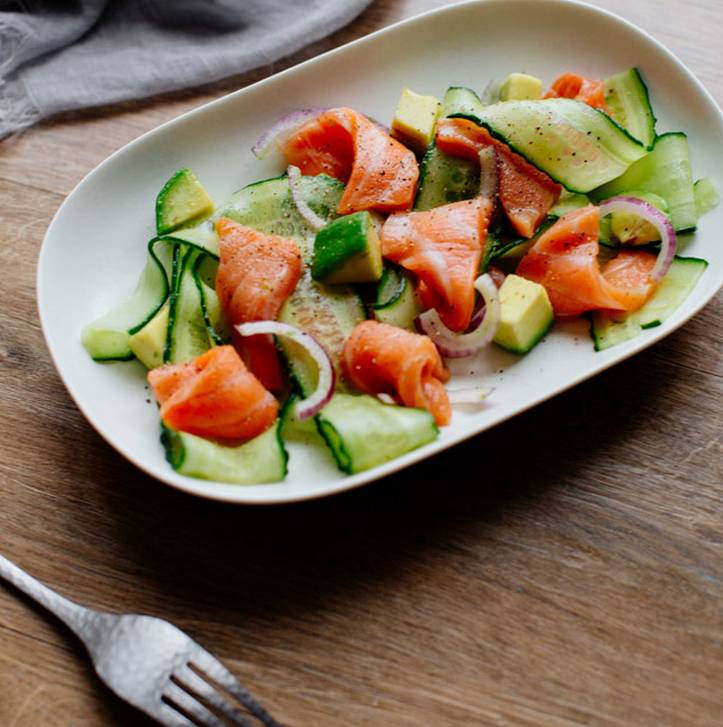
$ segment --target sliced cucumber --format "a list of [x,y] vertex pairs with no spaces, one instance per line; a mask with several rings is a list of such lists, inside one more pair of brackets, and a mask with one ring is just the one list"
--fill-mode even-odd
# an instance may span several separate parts
[[530,239],[524,238],[518,238],[504,244],[500,243],[499,249],[492,253],[489,263],[493,263],[506,273],[514,272],[519,262],[535,243],[535,238]]
[[[660,234],[652,224],[635,213],[618,211],[609,215],[609,227],[611,235],[622,244],[639,245],[660,241]],[[643,200],[667,215],[668,209],[666,201],[656,194],[636,190],[627,193],[628,196]]]
[[420,172],[418,192],[414,204],[414,210],[428,210],[439,206],[474,197],[479,192],[480,176],[479,164],[473,161],[451,156],[444,153],[433,144],[429,148],[425,154],[420,165]]
[[[420,173],[418,190],[414,205],[414,210],[427,210],[446,204],[474,197],[479,193],[480,179],[480,171],[479,164],[473,161],[448,155],[442,152],[432,143],[427,150],[420,165]],[[464,87],[450,87],[445,94],[439,116],[443,117],[455,114],[475,114],[480,112],[482,105],[474,91]]]
[[169,316],[164,355],[164,363],[181,363],[193,360],[208,350],[215,343],[209,336],[200,291],[194,276],[194,270],[198,259],[203,253],[195,248],[188,248],[184,252],[179,244],[176,260],[174,279],[169,301]]
[[719,203],[720,199],[720,193],[717,185],[711,178],[703,178],[696,181],[694,185],[694,193],[697,215],[699,218],[716,207]]
[[591,333],[596,351],[602,351],[624,341],[634,338],[644,330],[658,326],[672,314],[683,302],[693,289],[708,265],[705,260],[694,258],[676,257],[666,275],[659,284],[653,295],[641,309],[628,314],[615,314],[597,311],[592,316]]
[[648,89],[637,68],[632,68],[626,71],[616,74],[605,80],[605,100],[614,119],[634,137],[650,150],[656,138],[655,126],[656,120],[650,101]]
[[286,475],[288,456],[280,436],[280,419],[269,429],[255,438],[237,446],[227,446],[193,435],[172,430],[162,425],[161,439],[166,451],[166,458],[175,470],[184,475],[197,478],[236,484],[261,484],[282,481]]
[[193,278],[198,291],[202,315],[210,342],[216,345],[222,345],[229,342],[231,337],[231,331],[222,311],[215,288],[208,283],[215,278],[215,269],[212,278],[207,271],[216,268],[217,264],[212,265],[208,263],[216,263],[210,256],[201,254],[197,258],[193,268]]
[[387,264],[377,287],[375,301],[373,305],[374,317],[380,322],[414,331],[415,329],[414,321],[422,311],[422,307],[415,290],[412,280],[401,268]]
[[[284,303],[278,320],[297,326],[310,333],[322,344],[334,363],[340,386],[344,386],[340,363],[340,357],[344,342],[356,325],[366,317],[363,303],[354,289],[347,285],[327,286],[312,280],[309,269],[313,259],[315,232],[298,212],[292,200],[286,175],[250,185],[236,193],[220,209],[216,216],[225,216],[263,232],[291,238],[297,242],[306,266],[305,270],[294,292]],[[324,175],[301,177],[301,193],[311,208],[324,219],[331,221],[337,217],[336,209],[344,189],[340,182]],[[310,392],[315,385],[315,366],[310,366],[297,347],[283,339],[280,345],[286,356],[293,374],[304,391]]]
[[[346,286],[323,286],[314,282],[308,274],[303,274],[293,294],[286,301],[279,314],[279,320],[311,333],[324,347],[331,359],[337,375],[337,390],[346,390],[347,386],[341,366],[341,353],[345,342],[358,323],[366,318],[366,312],[360,297]],[[310,394],[316,386],[317,366],[306,358],[298,345],[288,339],[281,339],[278,343],[288,362],[292,373],[304,394]]]
[[633,163],[645,156],[647,149],[606,115],[584,103],[570,99],[555,98],[533,101],[507,101],[484,107],[479,115],[462,114],[488,129],[491,133],[572,192],[585,193],[621,175]]
[[494,261],[496,265],[516,264],[527,252],[547,229],[557,221],[557,217],[548,215],[538,228],[533,238],[526,238],[520,237],[509,240],[497,240],[490,255],[490,261]]
[[486,273],[497,249],[503,245],[503,243],[497,231],[488,230],[487,238],[486,239],[482,258],[480,266],[480,274]]
[[698,215],[694,191],[687,136],[681,132],[670,132],[657,137],[652,150],[648,155],[636,162],[622,175],[595,190],[590,196],[597,201],[633,190],[656,193],[666,201],[671,222],[677,232],[696,229]]
[[156,220],[157,234],[162,235],[173,231],[184,225],[192,225],[213,212],[214,206],[213,202],[193,171],[186,167],[175,172],[158,194],[156,201]]
[[129,299],[85,327],[81,334],[81,341],[92,358],[97,361],[131,360],[134,355],[130,347],[130,336],[143,328],[156,314],[168,297],[172,249],[167,246],[158,246],[155,239],[148,244],[148,254],[147,261],[135,290]]
[[458,114],[479,115],[483,109],[483,105],[478,95],[470,88],[459,86],[451,86],[447,90],[443,99],[440,111],[440,117],[450,116],[454,114]]
[[159,241],[174,242],[181,242],[205,252],[213,258],[218,260],[219,240],[212,223],[206,222],[196,227],[179,230],[167,235],[158,238]]
[[340,469],[349,474],[363,471],[384,463],[434,440],[439,432],[431,413],[423,410],[384,404],[374,397],[364,395],[360,396],[337,393],[317,417],[317,425],[334,456]]
[[395,301],[401,294],[405,286],[404,281],[404,272],[402,268],[385,260],[385,266],[381,277],[377,285],[374,294],[373,308],[382,308],[391,302]]
[[549,211],[547,215],[558,218],[567,213],[586,206],[591,203],[588,196],[583,194],[563,194],[558,202]]
[[[305,260],[311,260],[313,253],[313,247],[315,232],[298,212],[292,199],[287,176],[281,176],[253,183],[236,192],[217,211],[213,218],[227,217],[240,223],[248,225],[261,232],[290,238],[296,241]],[[330,221],[337,217],[336,209],[345,188],[339,181],[323,174],[317,176],[302,176],[300,184],[301,195],[315,213],[323,219]]]
[[292,393],[285,403],[280,414],[281,422],[281,435],[284,441],[296,441],[325,444],[319,432],[314,418],[309,418],[302,421],[297,418],[295,414],[295,405],[299,401],[299,397],[297,393]]

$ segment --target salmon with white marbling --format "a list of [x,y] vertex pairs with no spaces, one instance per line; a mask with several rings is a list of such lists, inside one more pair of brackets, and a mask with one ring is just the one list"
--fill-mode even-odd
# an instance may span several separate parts
[[469,325],[474,309],[475,295],[474,282],[478,275],[486,240],[492,204],[489,199],[477,197],[428,210],[394,214],[389,217],[382,228],[382,253],[384,257],[414,273],[419,281],[419,293],[425,307],[435,308],[444,324],[453,331],[464,331]]
[[516,274],[545,286],[556,317],[574,317],[587,311],[601,309],[621,311],[631,311],[640,308],[652,294],[656,285],[650,276],[657,256],[641,250],[621,250],[617,256],[601,266],[598,259],[600,214],[598,206],[588,205],[565,215],[541,235],[535,244],[520,261]]
[[[216,290],[224,313],[232,325],[261,320],[275,320],[284,302],[296,287],[303,270],[301,253],[295,241],[275,235],[267,235],[227,218],[220,218],[216,223],[216,230],[219,236],[219,264],[216,279]],[[264,334],[245,338],[235,337],[234,342],[252,371],[268,389],[277,390],[283,387],[283,379],[273,338]]]
[[363,115],[349,108],[342,107],[328,110],[301,126],[284,145],[283,151],[289,164],[299,167],[304,175],[313,176],[324,173],[347,184],[337,209],[341,215],[363,210],[386,212],[410,209],[414,201],[419,173],[419,169],[415,154]]
[[368,320],[357,325],[345,344],[343,354],[343,364],[345,376],[358,390],[368,394],[389,394],[405,406],[427,409],[433,416],[439,426],[449,423],[451,416],[451,406],[444,384],[449,378],[449,374],[436,347],[429,337],[386,324]]

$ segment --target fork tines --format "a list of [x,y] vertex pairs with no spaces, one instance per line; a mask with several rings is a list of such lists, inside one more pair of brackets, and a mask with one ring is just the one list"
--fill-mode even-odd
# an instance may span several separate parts
[[174,672],[170,683],[163,692],[164,711],[169,719],[168,724],[174,727],[186,727],[198,725],[205,727],[259,727],[282,727],[249,693],[219,661],[205,650],[200,649],[192,655],[189,663]]

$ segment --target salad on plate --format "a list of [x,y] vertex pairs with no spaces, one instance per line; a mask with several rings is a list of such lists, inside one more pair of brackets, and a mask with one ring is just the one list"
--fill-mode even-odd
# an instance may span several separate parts
[[156,198],[156,235],[147,244],[147,261],[134,294],[121,305],[84,328],[81,341],[93,359],[103,362],[135,359],[148,369],[147,379],[160,409],[161,438],[170,465],[187,476],[239,484],[279,482],[288,471],[285,441],[300,440],[329,450],[343,473],[366,471],[434,440],[460,405],[484,407],[489,391],[480,386],[449,390],[447,359],[484,355],[486,347],[498,346],[517,356],[529,356],[558,320],[587,316],[593,345],[600,352],[662,323],[686,298],[708,266],[704,260],[678,255],[678,235],[695,230],[699,217],[718,203],[718,191],[711,179],[694,180],[684,132],[658,133],[648,90],[637,68],[600,80],[565,72],[545,91],[541,79],[519,72],[488,86],[480,97],[470,88],[451,86],[441,99],[404,89],[389,127],[348,107],[299,109],[282,116],[252,147],[259,159],[278,158],[280,176],[248,184],[217,206],[191,169],[178,169]]

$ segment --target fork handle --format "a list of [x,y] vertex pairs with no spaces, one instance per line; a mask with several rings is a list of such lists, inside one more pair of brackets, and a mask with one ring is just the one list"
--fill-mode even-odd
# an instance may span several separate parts
[[80,637],[84,639],[84,632],[95,613],[65,598],[41,583],[0,554],[0,576],[31,598],[43,606],[57,617]]

